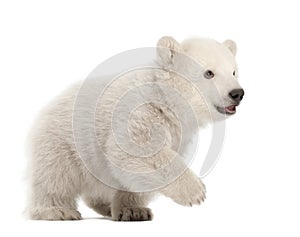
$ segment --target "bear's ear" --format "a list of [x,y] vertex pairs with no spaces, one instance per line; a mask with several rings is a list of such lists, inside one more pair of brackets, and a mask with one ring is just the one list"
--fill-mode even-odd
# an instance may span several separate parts
[[157,53],[158,61],[161,66],[168,66],[171,64],[173,64],[174,55],[177,53],[182,52],[182,49],[180,44],[173,38],[169,36],[165,36],[161,38],[160,38],[158,42],[157,43]]
[[230,39],[226,40],[223,42],[223,46],[224,45],[231,51],[234,56],[235,56],[237,52],[237,48],[236,43],[232,40],[228,40]]

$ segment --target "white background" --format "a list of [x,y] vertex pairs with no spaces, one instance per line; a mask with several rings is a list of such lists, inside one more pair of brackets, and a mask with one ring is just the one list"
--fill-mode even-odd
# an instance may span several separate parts
[[[0,127],[1,178],[0,211],[1,224],[0,232],[8,231],[9,237],[15,233],[33,236],[112,236],[117,235],[146,236],[162,235],[215,236],[299,236],[300,202],[299,121],[299,63],[300,43],[299,26],[300,18],[298,1],[188,1],[64,1],[12,1],[0,1],[0,96],[1,120]],[[24,147],[27,132],[37,112],[54,96],[72,82],[83,79],[103,60],[125,50],[147,46],[154,46],[159,37],[170,34],[180,41],[188,37],[197,35],[214,38],[220,41],[230,38],[236,41],[238,46],[238,60],[240,71],[240,81],[246,92],[244,100],[238,109],[238,113],[227,122],[226,140],[220,160],[215,168],[204,180],[208,190],[207,199],[200,207],[185,208],[177,205],[165,198],[160,198],[151,204],[155,217],[152,222],[128,223],[118,223],[100,219],[95,213],[80,204],[80,210],[86,219],[78,222],[54,222],[26,221],[22,215],[25,203],[25,185],[23,179],[26,163]]]

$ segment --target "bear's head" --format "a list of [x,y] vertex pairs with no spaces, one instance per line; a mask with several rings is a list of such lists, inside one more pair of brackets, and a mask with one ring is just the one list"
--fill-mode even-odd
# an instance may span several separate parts
[[210,113],[210,117],[214,120],[220,120],[236,113],[236,106],[238,106],[244,95],[244,92],[238,82],[238,71],[235,57],[237,50],[235,42],[231,40],[227,40],[221,43],[211,39],[195,38],[189,39],[179,43],[171,37],[166,36],[159,40],[157,45],[158,65],[164,69],[182,76],[191,82],[197,89],[204,99]]

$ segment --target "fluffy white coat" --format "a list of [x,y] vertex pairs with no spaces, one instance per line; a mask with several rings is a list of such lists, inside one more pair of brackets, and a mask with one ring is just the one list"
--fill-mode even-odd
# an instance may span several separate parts
[[[216,108],[225,108],[232,105],[233,101],[228,95],[232,90],[240,87],[237,81],[237,68],[235,60],[236,46],[234,42],[230,40],[220,43],[210,39],[188,39],[180,44],[171,37],[163,37],[158,41],[157,64],[163,69],[147,69],[130,72],[117,80],[107,89],[98,102],[95,114],[95,128],[98,141],[109,160],[109,164],[95,164],[97,170],[110,184],[101,182],[86,165],[79,156],[74,139],[73,115],[76,98],[81,87],[81,83],[74,85],[65,91],[44,109],[35,123],[30,136],[31,147],[29,172],[30,176],[30,193],[28,211],[30,218],[48,220],[77,220],[82,218],[77,210],[76,199],[81,197],[88,206],[100,214],[119,221],[152,220],[152,211],[146,206],[156,194],[165,195],[181,205],[190,205],[199,204],[205,199],[205,188],[202,182],[187,166],[181,157],[184,150],[177,150],[181,141],[186,142],[182,137],[182,124],[189,120],[184,117],[185,111],[184,106],[175,98],[160,87],[153,88],[152,93],[160,93],[164,103],[148,103],[139,107],[126,123],[129,135],[134,143],[143,146],[151,140],[151,128],[153,124],[158,124],[165,137],[165,144],[159,151],[146,159],[131,155],[118,145],[114,136],[112,118],[114,109],[120,100],[120,96],[124,91],[151,82],[159,83],[175,90],[186,99],[194,112],[197,120],[197,127],[189,124],[185,124],[189,131],[185,131],[185,136],[192,135],[200,127],[211,121],[223,120],[227,116],[223,114]],[[172,166],[152,176],[147,173],[161,168],[169,164],[174,158],[175,162]],[[214,74],[214,79],[208,79],[203,76],[209,68]],[[87,153],[92,152],[94,144],[89,144],[84,148]],[[175,111],[180,114],[182,120],[178,121]],[[116,121],[116,126],[122,128],[122,122]],[[195,85],[185,78],[196,81]],[[124,111],[129,108],[125,106]]]

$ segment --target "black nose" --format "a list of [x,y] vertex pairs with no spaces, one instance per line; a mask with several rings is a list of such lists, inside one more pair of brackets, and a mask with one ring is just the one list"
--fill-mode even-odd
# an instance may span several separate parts
[[232,90],[229,94],[229,98],[230,96],[234,101],[238,103],[239,102],[243,99],[244,94],[244,90],[242,89],[236,89]]

